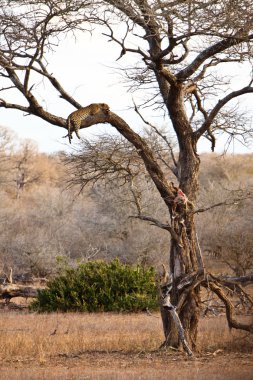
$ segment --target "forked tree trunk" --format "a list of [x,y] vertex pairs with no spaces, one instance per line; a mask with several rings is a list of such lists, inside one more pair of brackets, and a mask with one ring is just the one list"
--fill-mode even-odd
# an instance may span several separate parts
[[[180,189],[187,195],[185,202],[177,203],[169,209],[171,216],[171,226],[177,237],[176,239],[172,236],[171,240],[170,259],[170,274],[172,282],[172,288],[170,296],[171,302],[176,308],[184,330],[185,336],[192,349],[196,349],[196,343],[198,326],[200,311],[200,290],[198,285],[203,275],[204,271],[202,259],[195,228],[194,213],[194,203],[197,197],[199,169],[200,161],[196,151],[196,141],[184,108],[184,90],[180,83],[173,83],[171,86],[167,100],[167,106],[175,131],[176,131],[179,145],[179,157],[177,165],[177,174]],[[167,311],[162,308],[162,316],[166,345],[177,347],[180,345],[179,335],[173,319]]]
[[[185,203],[179,203],[169,208],[171,216],[171,224],[172,230],[176,233],[177,239],[172,236],[171,241],[169,270],[172,282],[172,288],[170,296],[171,302],[176,308],[184,329],[185,337],[193,350],[196,349],[198,325],[200,313],[200,287],[198,286],[204,275],[204,268],[196,231],[195,227],[194,212],[194,204],[197,196],[199,168],[200,161],[196,151],[194,136],[186,118],[183,106],[182,93],[179,88],[178,97],[174,96],[176,92],[174,88],[173,97],[168,99],[171,118],[176,126],[180,150],[178,164],[178,176],[180,189],[186,194]],[[177,347],[180,345],[180,341],[178,331],[171,315],[162,308],[162,317],[164,329],[166,345]]]
[[[175,307],[184,329],[185,338],[192,349],[196,350],[198,325],[200,313],[200,291],[199,282],[203,279],[204,271],[198,244],[197,237],[193,220],[188,223],[182,219],[178,214],[173,222],[175,231],[180,235],[180,241],[171,240],[170,263],[170,274],[171,278],[167,280],[167,285],[171,280],[171,287],[170,298],[171,304]],[[161,305],[161,313],[165,338],[164,345],[178,348],[182,342],[181,342],[177,327],[171,315],[166,308]],[[162,284],[166,287],[166,282]]]

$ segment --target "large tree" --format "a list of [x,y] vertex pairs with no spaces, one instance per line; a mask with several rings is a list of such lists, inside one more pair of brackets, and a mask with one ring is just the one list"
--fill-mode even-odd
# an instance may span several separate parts
[[[250,330],[250,326],[239,323],[234,319],[232,305],[222,289],[222,284],[205,272],[195,226],[196,206],[200,160],[197,152],[199,140],[204,137],[210,141],[211,150],[215,149],[216,138],[225,133],[231,138],[244,139],[250,135],[251,127],[235,108],[235,99],[253,92],[250,60],[252,53],[253,29],[253,3],[248,0],[225,0],[221,2],[214,0],[181,0],[176,1],[148,0],[68,1],[54,0],[30,1],[2,0],[0,22],[1,34],[0,59],[2,86],[1,107],[18,110],[36,116],[56,126],[66,128],[66,120],[45,109],[38,99],[35,84],[44,79],[45,84],[54,88],[63,100],[78,108],[82,105],[66,91],[57,79],[57,74],[51,74],[48,53],[64,34],[77,31],[90,31],[98,25],[103,27],[103,33],[119,50],[119,58],[130,88],[142,91],[143,100],[135,109],[141,116],[141,106],[150,107],[153,112],[163,113],[167,118],[167,127],[175,132],[178,145],[178,155],[173,157],[174,166],[172,170],[175,177],[174,183],[169,181],[161,161],[147,139],[143,139],[118,115],[112,112],[100,113],[83,121],[82,129],[98,123],[110,123],[135,147],[167,208],[170,222],[157,220],[140,212],[137,216],[168,231],[171,236],[171,242],[169,259],[170,275],[165,277],[165,283],[162,289],[164,300],[162,307],[163,324],[167,345],[177,345],[179,341],[178,331],[182,331],[173,313],[176,307],[190,346],[195,349],[200,307],[200,286],[208,287],[225,302],[229,327]],[[231,91],[232,79],[227,76],[234,64],[249,71],[246,82],[242,86],[240,80]],[[8,102],[8,91],[19,91],[19,103]],[[125,56],[134,54],[134,64],[130,66]]]

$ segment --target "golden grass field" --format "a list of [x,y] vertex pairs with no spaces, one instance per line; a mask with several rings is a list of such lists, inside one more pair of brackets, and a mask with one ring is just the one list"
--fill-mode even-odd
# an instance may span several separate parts
[[0,375],[0,380],[43,380],[59,379],[63,380],[106,379],[118,380],[147,379],[198,379],[213,379],[248,380],[253,379],[253,345],[252,338],[245,333],[234,331],[230,332],[227,327],[224,316],[203,318],[200,323],[199,342],[200,352],[196,355],[195,359],[189,360],[184,353],[170,350],[158,350],[159,346],[163,340],[162,329],[159,314],[105,314],[67,313],[40,314],[24,312],[2,311],[0,315],[0,360],[1,364]]

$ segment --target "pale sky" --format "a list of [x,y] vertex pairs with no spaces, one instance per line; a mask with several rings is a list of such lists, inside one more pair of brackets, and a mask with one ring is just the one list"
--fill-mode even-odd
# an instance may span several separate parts
[[[85,106],[94,102],[101,102],[108,103],[112,111],[118,114],[128,122],[130,126],[137,131],[141,129],[143,124],[135,112],[127,108],[132,105],[132,96],[138,102],[140,94],[127,92],[127,87],[120,76],[119,72],[113,68],[122,66],[127,62],[134,62],[134,57],[124,57],[120,60],[116,61],[121,50],[112,43],[107,43],[108,39],[100,34],[91,36],[87,34],[76,41],[71,37],[61,42],[55,53],[50,56],[49,64],[50,72],[54,74],[63,86],[76,100]],[[39,151],[48,153],[68,149],[67,139],[61,138],[68,132],[64,129],[51,125],[41,119],[32,116],[24,115],[20,111],[0,109],[0,124],[14,131],[20,138],[31,139],[37,143]],[[51,112],[65,118],[75,109],[59,97],[54,91],[49,91],[45,83],[41,83],[37,96],[39,101]],[[81,136],[87,137],[98,133],[102,130],[110,131],[113,127],[100,125],[81,130]],[[163,118],[153,114],[151,110],[147,110],[145,116],[153,123],[157,125],[165,125]],[[247,109],[252,109],[252,94],[239,99]],[[210,143],[203,141],[198,148],[199,152],[210,151]],[[235,153],[249,153],[253,150],[234,145]],[[240,71],[235,79],[234,87],[238,89],[236,81],[247,82]],[[224,142],[221,140],[217,142],[217,151],[222,151]],[[16,102],[15,97],[7,100]]]

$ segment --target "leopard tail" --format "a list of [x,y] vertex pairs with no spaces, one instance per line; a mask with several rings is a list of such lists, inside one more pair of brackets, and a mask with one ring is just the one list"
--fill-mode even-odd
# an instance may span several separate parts
[[71,144],[72,135],[71,130],[71,121],[70,117],[68,117],[67,122],[68,133],[69,143]]

